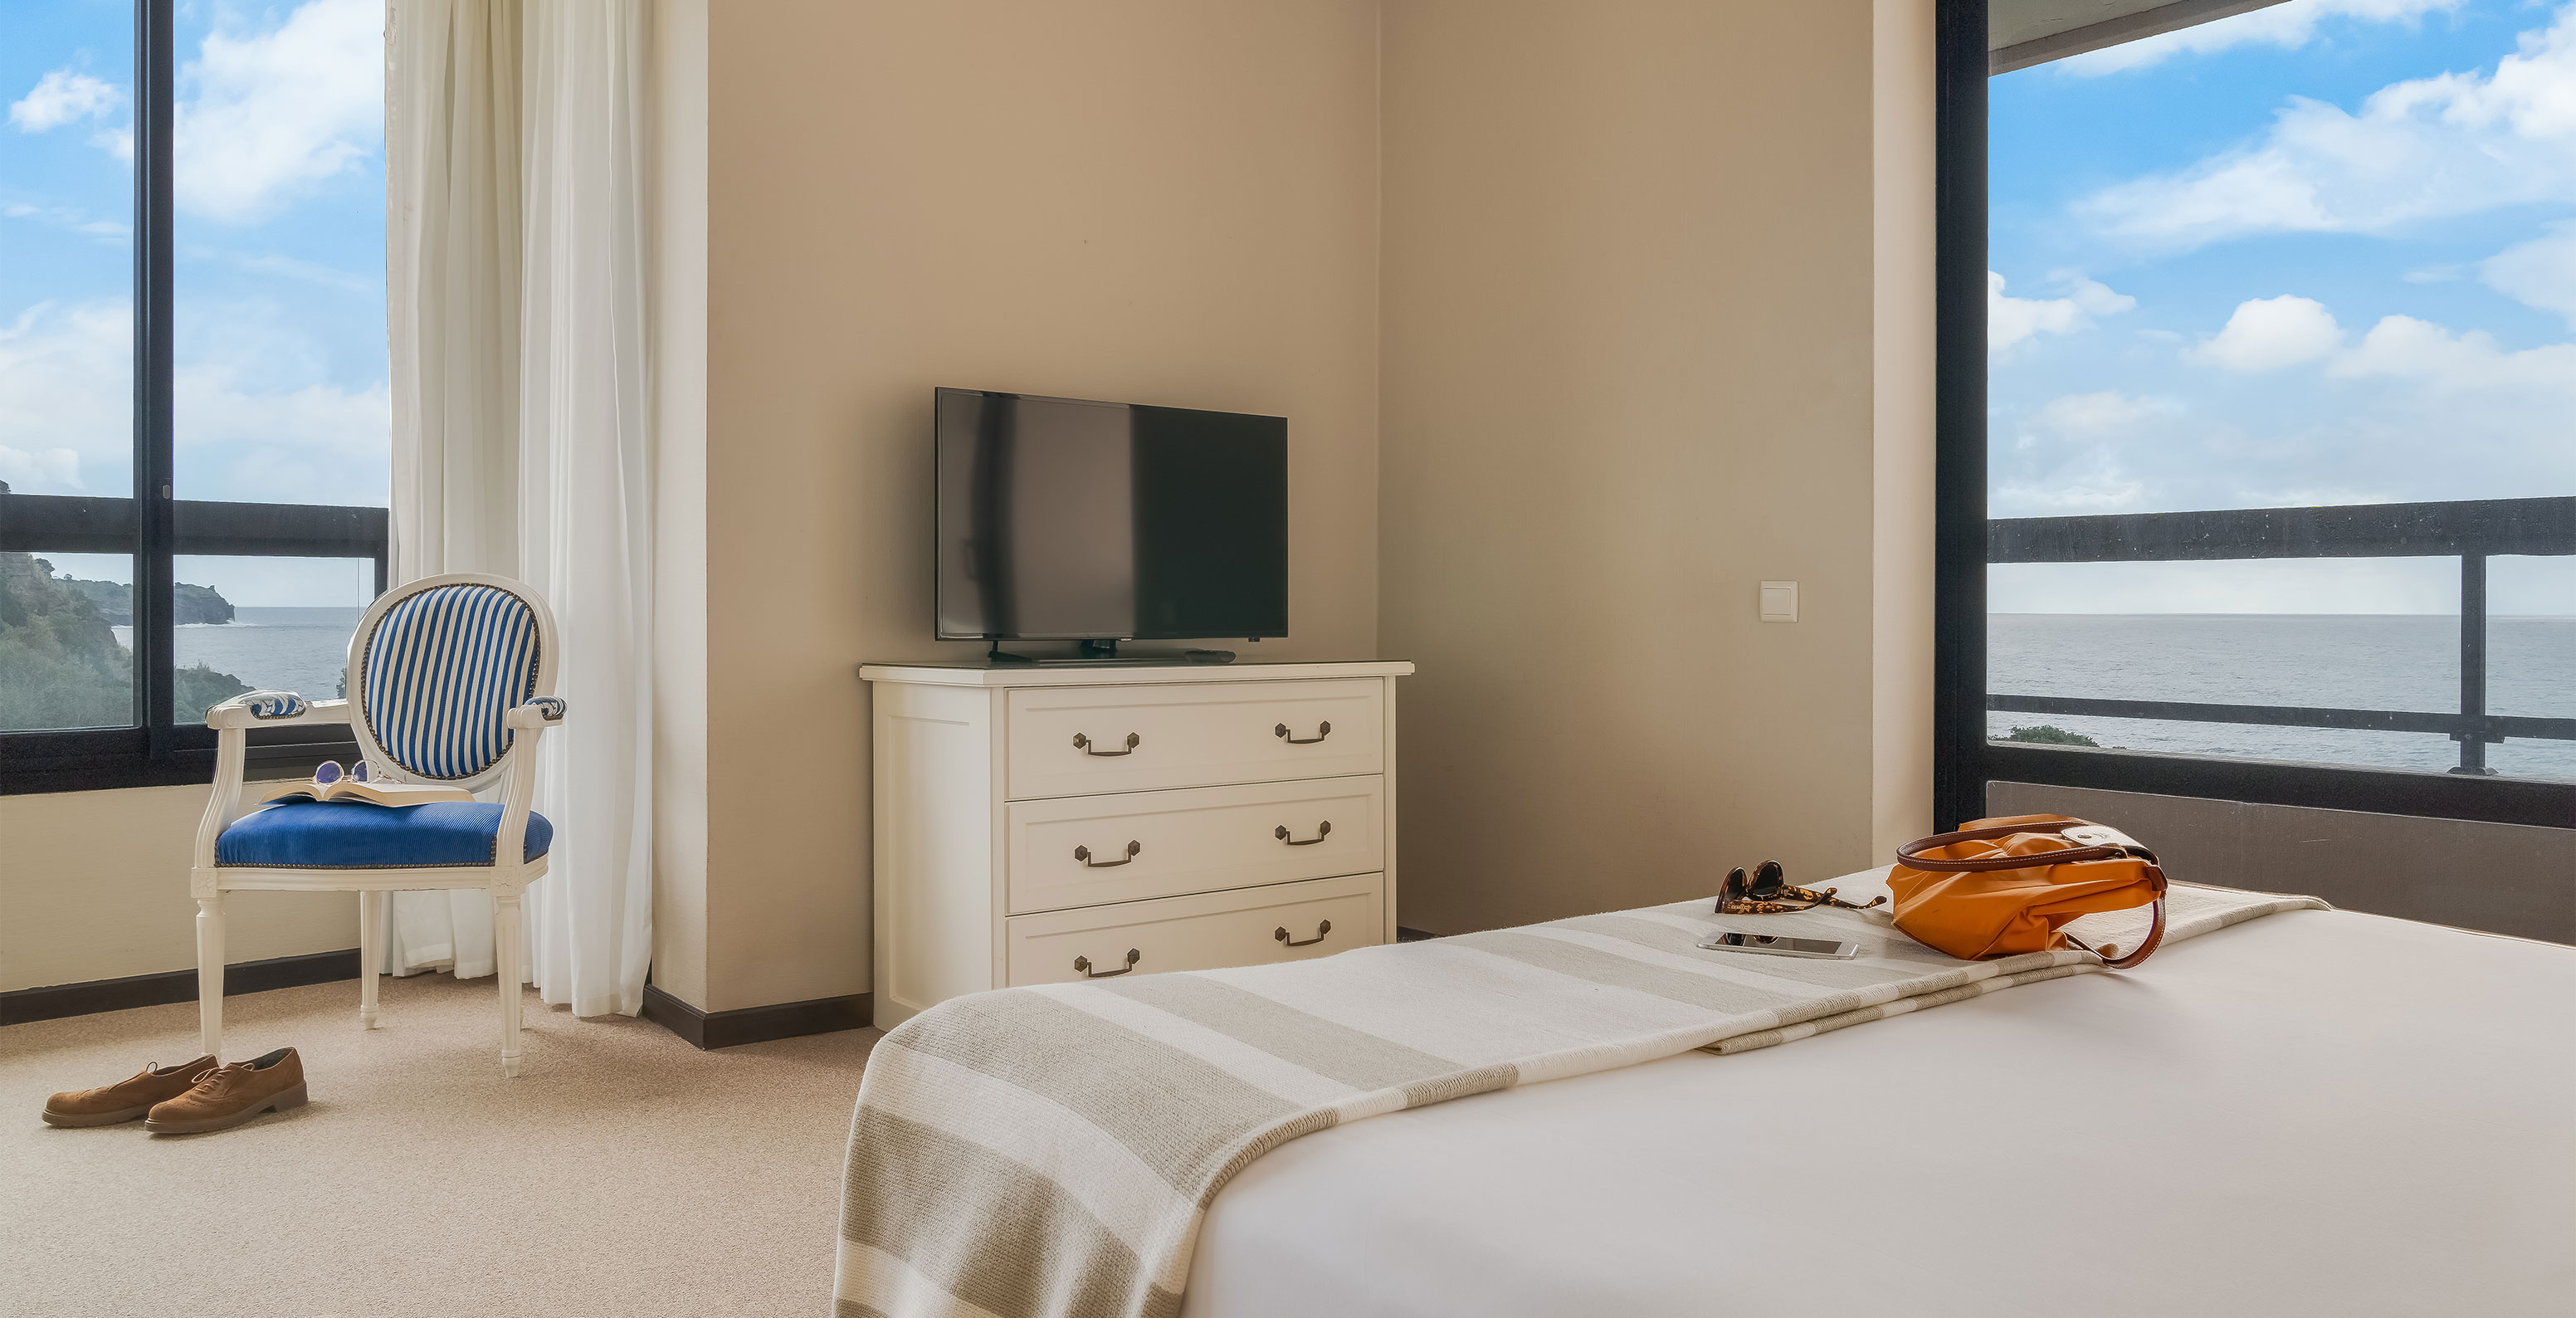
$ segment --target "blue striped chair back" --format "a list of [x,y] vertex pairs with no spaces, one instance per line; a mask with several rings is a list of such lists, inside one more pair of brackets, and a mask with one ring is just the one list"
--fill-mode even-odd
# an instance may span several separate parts
[[362,713],[374,741],[402,770],[424,779],[471,779],[491,769],[510,746],[505,714],[535,694],[541,642],[536,614],[526,600],[504,589],[482,584],[450,584],[421,590],[385,609],[365,643],[357,693]]

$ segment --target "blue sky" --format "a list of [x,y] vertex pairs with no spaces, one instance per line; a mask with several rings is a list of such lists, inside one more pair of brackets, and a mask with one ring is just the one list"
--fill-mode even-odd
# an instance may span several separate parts
[[[385,505],[388,474],[382,147],[382,6],[375,0],[324,0],[264,6],[183,1],[177,9],[176,450],[179,498]],[[0,62],[0,477],[22,493],[130,493],[130,291],[132,12],[131,0],[10,0]],[[360,575],[350,563],[297,560],[182,559],[181,579],[215,585],[240,604],[358,603]],[[130,580],[123,559],[56,555],[60,567],[86,576]]]
[[[2576,494],[2576,4],[2512,0],[2295,0],[2200,28],[1998,77],[1992,82],[1990,264],[2002,290],[1990,297],[1992,509],[2005,516]],[[2455,612],[2457,560],[2020,566],[1993,570],[1997,611]],[[2497,612],[2576,614],[2576,565],[2565,559],[2497,559],[2492,567]]]
[[[1993,80],[1993,500],[1996,516],[2576,493],[2576,0],[2294,0],[2232,19]],[[184,0],[179,9],[178,454],[181,497],[383,504],[387,478],[379,3],[367,0],[248,5]],[[0,73],[0,477],[25,492],[122,494],[128,489],[130,0],[11,0]],[[1999,567],[1992,578],[1998,610],[2448,612],[2457,606],[2452,561]],[[249,604],[355,603],[358,576],[347,563],[196,559],[180,572]],[[2498,611],[2576,614],[2576,562],[2522,559],[2494,564]],[[63,558],[82,575],[127,579],[122,559]]]

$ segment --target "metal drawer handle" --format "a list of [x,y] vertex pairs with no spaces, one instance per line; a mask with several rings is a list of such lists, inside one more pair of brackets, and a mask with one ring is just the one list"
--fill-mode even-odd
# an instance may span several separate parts
[[1292,736],[1288,725],[1281,723],[1275,727],[1274,734],[1293,745],[1315,744],[1322,741],[1331,733],[1332,725],[1327,721],[1319,724],[1318,734],[1312,738],[1300,739]]
[[1291,938],[1289,931],[1285,926],[1276,929],[1274,933],[1275,939],[1292,948],[1312,945],[1321,942],[1333,927],[1328,919],[1319,922],[1316,935],[1311,939],[1299,940]]
[[1132,948],[1127,951],[1123,968],[1112,971],[1094,971],[1090,959],[1086,956],[1078,956],[1073,963],[1073,968],[1088,978],[1114,977],[1128,973],[1133,970],[1142,957],[1139,950]]
[[1141,737],[1134,733],[1128,734],[1124,741],[1125,749],[1108,751],[1098,750],[1086,734],[1076,733],[1072,739],[1072,745],[1089,755],[1099,757],[1111,757],[1131,754],[1141,743]]
[[1321,823],[1316,837],[1302,840],[1294,839],[1287,825],[1280,825],[1274,831],[1274,837],[1291,846],[1300,846],[1313,845],[1325,840],[1331,831],[1332,824],[1328,820]]
[[1086,846],[1077,846],[1073,853],[1074,858],[1090,868],[1108,868],[1129,864],[1141,851],[1141,842],[1132,839],[1126,846],[1124,857],[1117,860],[1103,862],[1092,859],[1093,852]]

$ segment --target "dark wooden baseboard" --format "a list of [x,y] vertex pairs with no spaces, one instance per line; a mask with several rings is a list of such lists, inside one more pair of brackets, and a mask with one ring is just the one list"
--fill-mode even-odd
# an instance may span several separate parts
[[[139,1007],[191,1002],[197,998],[197,972],[192,968],[136,976],[0,992],[0,1026]],[[226,996],[358,978],[358,950],[350,949],[227,964],[224,981]]]
[[644,990],[643,1017],[657,1022],[697,1048],[707,1050],[800,1036],[868,1027],[871,1021],[870,994],[862,994],[705,1013],[648,982]]

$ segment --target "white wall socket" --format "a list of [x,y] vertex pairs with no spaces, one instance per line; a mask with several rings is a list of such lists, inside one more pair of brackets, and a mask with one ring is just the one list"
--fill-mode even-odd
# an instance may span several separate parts
[[1764,581],[1760,583],[1759,614],[1761,622],[1795,623],[1798,616],[1798,584],[1794,581]]

